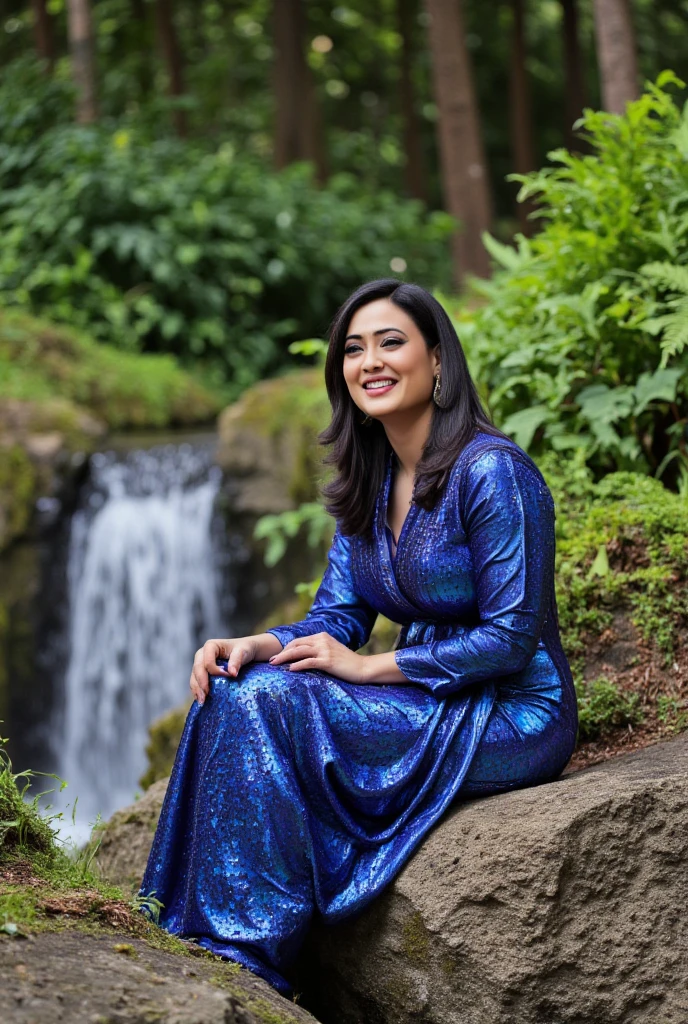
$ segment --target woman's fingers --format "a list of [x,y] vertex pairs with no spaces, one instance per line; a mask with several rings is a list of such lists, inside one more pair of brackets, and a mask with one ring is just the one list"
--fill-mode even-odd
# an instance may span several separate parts
[[209,675],[229,675],[228,671],[217,665],[217,659],[221,657],[226,658],[230,656],[233,645],[231,640],[220,640],[215,639],[206,641],[202,649],[202,666]]

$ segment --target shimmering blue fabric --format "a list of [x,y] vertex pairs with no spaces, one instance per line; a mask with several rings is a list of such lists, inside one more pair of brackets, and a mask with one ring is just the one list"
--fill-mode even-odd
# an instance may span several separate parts
[[261,662],[244,667],[235,681],[215,675],[205,706],[191,706],[141,889],[163,901],[160,925],[252,969],[282,991],[290,990],[285,978],[315,911],[332,923],[359,910],[390,881],[454,798],[527,786],[558,776],[572,754],[578,721],[571,673],[560,643],[554,592],[554,508],[550,492],[532,460],[512,442],[478,432],[456,461],[441,502],[430,512],[412,504],[399,538],[394,560],[388,542],[387,510],[392,476],[391,458],[377,504],[372,540],[335,534],[323,580],[305,620],[269,630],[282,642],[324,630],[354,650],[366,643],[378,612],[402,625],[395,660],[410,684],[356,685],[316,672],[293,672]]

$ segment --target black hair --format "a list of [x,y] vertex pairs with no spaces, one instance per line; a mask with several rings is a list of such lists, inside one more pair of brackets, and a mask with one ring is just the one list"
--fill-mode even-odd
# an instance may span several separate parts
[[331,324],[325,370],[325,380],[332,411],[331,423],[319,436],[320,443],[332,447],[324,462],[337,466],[337,476],[323,488],[326,509],[338,522],[345,535],[371,535],[376,497],[384,480],[387,459],[391,450],[382,424],[375,419],[364,425],[361,412],[351,398],[343,374],[344,347],[351,319],[360,308],[379,299],[387,298],[411,317],[431,350],[439,345],[441,369],[440,405],[435,405],[428,439],[417,467],[413,496],[414,503],[429,510],[437,503],[457,457],[478,430],[501,437],[507,436],[493,425],[482,405],[454,326],[441,304],[427,291],[416,284],[400,282],[396,279],[380,279],[361,285],[342,305]]

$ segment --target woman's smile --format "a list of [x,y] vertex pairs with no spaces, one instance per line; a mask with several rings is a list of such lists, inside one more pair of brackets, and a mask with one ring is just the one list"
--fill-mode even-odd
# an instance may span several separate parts
[[382,378],[371,378],[364,382],[363,387],[367,393],[375,397],[381,394],[389,393],[398,381],[388,377]]

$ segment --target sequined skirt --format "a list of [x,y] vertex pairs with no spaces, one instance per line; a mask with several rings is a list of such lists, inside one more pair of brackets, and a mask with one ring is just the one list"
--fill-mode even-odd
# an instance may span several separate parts
[[[440,700],[418,685],[360,685],[346,683],[320,672],[296,672],[262,663],[245,666],[236,680],[213,676],[205,706],[193,705],[188,715],[141,889],[147,896],[152,890],[163,905],[158,923],[168,931],[197,940],[200,944],[255,971],[284,993],[289,991],[288,972],[315,912],[332,923],[360,910],[395,876],[428,831],[458,795],[484,794],[541,782],[558,775],[571,755],[574,718],[546,650],[537,650],[527,681],[506,677]],[[427,630],[418,630],[411,640],[427,639]],[[409,643],[408,629],[400,642]]]

